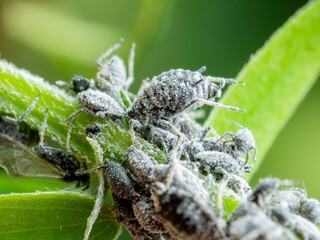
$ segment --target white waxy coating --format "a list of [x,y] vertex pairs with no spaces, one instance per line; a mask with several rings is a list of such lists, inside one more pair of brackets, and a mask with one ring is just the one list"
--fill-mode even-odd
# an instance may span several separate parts
[[109,111],[122,113],[124,111],[123,110],[115,100],[111,97],[105,93],[98,90],[89,89],[89,90],[84,91],[79,93],[78,96],[79,102],[85,107],[91,110],[96,111]]

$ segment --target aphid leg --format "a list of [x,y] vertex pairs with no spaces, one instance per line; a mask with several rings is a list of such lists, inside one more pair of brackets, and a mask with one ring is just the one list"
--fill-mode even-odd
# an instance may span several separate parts
[[232,123],[236,125],[242,129],[244,129],[244,127],[240,124],[232,120],[231,121]]
[[141,123],[139,121],[132,119],[131,118],[129,122],[130,130],[130,131],[132,142],[134,145],[136,142],[134,129],[134,125],[136,127],[141,127]]
[[72,154],[72,152],[71,152],[69,143],[70,143],[71,132],[75,121],[75,118],[70,125],[70,127],[69,127],[66,139],[66,151],[70,154]]
[[206,71],[206,67],[205,66],[201,67],[198,71],[197,69],[197,72],[202,73],[205,71]]
[[103,62],[115,51],[121,47],[122,43],[124,40],[125,39],[121,38],[118,43],[117,43],[113,46],[109,48],[106,52],[99,57],[97,61],[97,65],[101,68],[104,66]]
[[237,107],[230,106],[221,104],[221,103],[216,102],[204,99],[197,99],[195,100],[194,100],[192,104],[190,106],[195,103],[198,102],[200,102],[207,105],[223,108],[230,110],[246,112],[246,110],[241,109]]
[[5,92],[0,103],[0,111],[5,100],[7,92],[5,90]]
[[170,129],[182,139],[185,140],[189,140],[186,136],[175,127],[169,122],[165,120],[158,120],[158,122],[161,126],[166,127],[172,128]]
[[210,126],[211,127],[207,127],[203,130],[201,135],[199,139],[201,143],[204,139],[205,139],[208,133],[210,132],[215,136],[213,137],[220,138],[221,138],[215,130]]
[[246,155],[246,159],[244,163],[240,168],[240,170],[241,170],[248,164],[250,156],[250,153],[247,153]]
[[226,172],[220,182],[220,184],[218,190],[217,198],[218,218],[222,218],[223,216],[223,193],[227,186],[229,177],[227,173]]
[[[87,220],[87,225],[84,236],[84,240],[88,239],[93,226],[93,225],[98,217],[98,216],[103,205],[106,194],[106,189],[105,184],[104,175],[103,171],[99,171],[95,174],[97,174],[99,181],[98,193],[97,194],[95,204],[93,209],[90,215]],[[102,165],[103,163],[103,157],[102,150],[98,144],[97,142],[98,149],[95,151],[96,163],[98,165]]]
[[[101,83],[102,85],[103,83],[108,91],[111,88],[110,83],[112,82],[108,82],[105,78],[101,77],[101,74],[108,70],[113,63],[114,61],[112,60],[111,62],[104,66],[102,66],[102,68],[97,72],[96,77],[97,81]],[[109,77],[111,78],[112,76],[110,75]]]
[[179,165],[178,154],[179,156],[178,151],[182,143],[183,139],[180,137],[176,147],[172,150],[171,157],[171,166],[166,179],[165,182],[166,187],[167,187],[168,189],[171,184],[174,174],[175,173],[179,182],[182,184],[184,184],[184,179],[181,170],[178,165]]
[[96,114],[92,111],[88,109],[83,108],[79,110],[72,114],[69,118],[64,121],[64,123],[65,123],[76,117],[78,115],[83,112],[89,113],[93,115],[94,115]]
[[186,118],[186,120],[190,125],[193,131],[195,130],[195,129],[192,122],[191,118],[189,117],[187,113],[182,113],[181,115],[185,120]]
[[137,96],[138,94],[139,96],[139,93],[143,91],[146,86],[147,88],[148,84],[149,86],[150,78],[145,78],[147,79],[142,80],[142,82],[139,88]]
[[255,164],[256,162],[257,148],[255,146],[254,151],[255,151],[254,153],[253,160]]
[[45,114],[45,115],[41,128],[40,132],[39,136],[40,134],[40,139],[39,146],[43,146],[44,144],[44,140],[45,130],[47,122],[48,115],[49,111],[49,107],[47,107]]
[[37,94],[25,112],[17,119],[10,117],[6,116],[2,117],[5,121],[12,124],[17,125],[26,117],[35,106],[39,98],[40,93],[38,94]]
[[128,87],[129,87],[134,80],[134,64],[135,50],[136,44],[134,43],[133,42],[132,47],[130,51],[130,54],[128,62],[128,76],[127,83],[126,83]]

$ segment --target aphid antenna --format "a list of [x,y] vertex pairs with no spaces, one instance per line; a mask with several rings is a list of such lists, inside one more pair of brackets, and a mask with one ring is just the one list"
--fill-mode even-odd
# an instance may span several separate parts
[[99,57],[97,61],[97,65],[100,67],[103,67],[103,61],[107,60],[105,59],[107,58],[115,51],[121,47],[124,40],[125,39],[121,38],[118,43],[117,43],[111,47],[103,54]]
[[242,129],[244,129],[244,127],[240,124],[239,123],[232,120],[231,121],[232,123],[236,125]]
[[245,82],[239,82],[236,80],[232,78],[215,77],[211,76],[207,76],[207,80],[211,82],[216,82],[220,83],[224,85],[226,83],[236,84],[240,84],[245,85]]
[[0,111],[1,111],[3,103],[4,103],[6,96],[7,92],[5,89],[5,92],[1,100],[0,105]]
[[246,112],[246,110],[241,109],[237,107],[230,106],[221,104],[221,103],[216,102],[204,99],[201,99],[197,98],[199,99],[195,99],[185,108],[187,109],[193,105],[194,104],[198,102],[200,102],[206,105],[217,107],[224,108],[224,109],[237,111]]
[[174,174],[178,175],[177,176],[178,181],[182,184],[184,184],[184,179],[181,170],[178,165],[179,165],[179,163],[178,156],[180,155],[178,151],[179,150],[181,145],[182,145],[183,139],[180,137],[176,147],[172,150],[171,155],[171,165],[169,171],[169,172],[165,181],[165,185],[168,189],[171,184]]
[[42,146],[44,145],[44,140],[45,130],[47,122],[49,110],[49,107],[47,107],[44,118],[44,120],[43,120],[40,132],[40,140],[39,145]]
[[132,47],[131,48],[129,57],[128,62],[128,73],[127,86],[130,86],[131,84],[134,80],[134,62],[135,52],[136,44],[134,43],[132,43]]
[[223,214],[223,191],[226,189],[229,178],[229,174],[224,170],[226,172],[221,180],[218,190],[217,197],[217,207],[218,213],[217,211],[218,218],[222,218]]
[[70,149],[70,141],[71,133],[75,120],[74,118],[72,122],[69,127],[66,139],[66,149],[67,153],[72,154],[71,150]]

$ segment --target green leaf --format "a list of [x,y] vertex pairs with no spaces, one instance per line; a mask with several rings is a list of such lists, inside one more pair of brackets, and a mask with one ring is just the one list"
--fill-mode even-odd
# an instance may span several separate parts
[[[4,195],[0,196],[0,239],[4,240],[25,239],[83,239],[86,223],[94,204],[94,199],[82,194],[67,192],[42,192],[44,193],[24,194],[20,194]],[[104,204],[103,208],[93,228],[90,239],[116,239],[122,226],[116,222],[115,217],[108,205]]]
[[227,111],[224,109],[215,109],[207,120],[206,125],[210,125],[216,129],[218,133],[222,134],[230,130],[237,131],[238,127],[231,123],[231,119],[250,129],[255,137],[258,150],[257,161],[257,166],[254,167],[253,171],[257,170],[258,166],[262,161],[264,156],[279,133],[294,112],[298,105],[303,99],[318,77],[320,72],[320,0],[315,1],[311,1],[288,20],[288,22],[276,32],[256,54],[252,56],[249,62],[238,75],[237,80],[245,82],[246,86],[237,85],[230,87],[221,100],[223,104],[239,107],[246,110],[246,113]]

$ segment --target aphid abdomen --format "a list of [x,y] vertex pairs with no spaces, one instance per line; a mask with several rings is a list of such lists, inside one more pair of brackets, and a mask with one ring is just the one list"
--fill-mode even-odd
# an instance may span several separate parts
[[151,158],[148,157],[143,151],[138,149],[133,145],[126,151],[127,158],[130,168],[134,174],[136,179],[139,183],[145,184],[153,181],[154,179],[154,165]]
[[105,167],[105,175],[108,183],[111,189],[121,198],[132,200],[136,199],[139,195],[136,191],[135,192],[134,186],[132,181],[127,174],[126,170],[121,164],[114,161],[112,161],[108,160]]
[[230,155],[226,153],[220,152],[208,151],[206,152],[202,152],[196,155],[195,157],[196,161],[200,161],[200,170],[205,174],[213,173],[220,168],[221,168],[230,173],[236,172],[236,171],[240,169],[240,167],[236,159],[235,159]]
[[155,216],[153,216],[155,211],[152,200],[150,198],[144,197],[136,201],[132,204],[133,211],[136,218],[142,227],[147,230],[153,233],[162,233],[166,231],[166,230],[163,225],[163,223],[158,220]]
[[38,156],[53,164],[53,165],[57,166],[62,169],[65,174],[64,180],[68,182],[69,181],[73,181],[77,179],[76,174],[75,176],[76,171],[80,169],[80,164],[73,156],[66,153],[61,149],[53,148],[42,144],[34,148],[34,149]]
[[96,90],[89,89],[78,94],[78,98],[80,102],[84,107],[97,111],[108,111],[111,107],[113,111],[119,111],[119,112],[123,111],[117,102],[105,93],[100,91]]
[[194,194],[181,186],[178,188],[174,186],[171,186],[167,189],[163,184],[158,182],[153,187],[152,197],[156,210],[159,215],[173,231],[177,233],[182,239],[203,240],[219,240],[226,236],[218,224],[217,218],[215,216],[210,210],[210,206],[202,203],[199,198],[195,198]]

